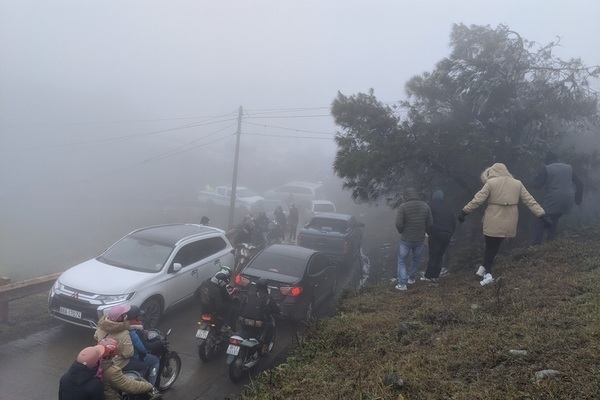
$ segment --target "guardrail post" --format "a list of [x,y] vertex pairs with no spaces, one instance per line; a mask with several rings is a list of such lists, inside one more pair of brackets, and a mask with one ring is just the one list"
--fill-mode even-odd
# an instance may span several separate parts
[[[7,301],[5,302],[0,302],[0,322],[3,323],[7,322],[8,318],[9,302]],[[6,277],[0,277],[0,286],[6,285],[10,283],[10,278]]]

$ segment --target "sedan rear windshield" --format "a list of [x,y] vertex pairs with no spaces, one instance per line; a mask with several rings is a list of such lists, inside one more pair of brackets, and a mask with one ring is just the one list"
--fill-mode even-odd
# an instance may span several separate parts
[[101,261],[114,266],[138,271],[153,272],[160,271],[165,264],[170,255],[173,250],[173,247],[158,243],[138,238],[127,236],[115,244],[99,257]]
[[303,259],[293,258],[279,254],[263,253],[261,255],[254,259],[248,268],[276,273],[293,277],[298,278],[302,277],[304,274],[305,268],[307,261]]

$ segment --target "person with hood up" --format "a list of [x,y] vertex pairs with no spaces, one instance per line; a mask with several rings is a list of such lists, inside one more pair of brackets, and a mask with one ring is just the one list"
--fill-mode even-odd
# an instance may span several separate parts
[[441,271],[443,258],[456,227],[456,222],[455,215],[444,201],[444,192],[439,189],[432,194],[432,199],[429,203],[433,219],[433,223],[430,230],[428,239],[429,255],[428,265],[424,275],[420,279],[431,282],[431,286],[436,286]]
[[60,378],[58,400],[104,400],[104,388],[98,372],[101,360],[104,350],[102,346],[98,345],[85,348],[79,352],[76,359],[65,374]]
[[98,341],[107,338],[115,339],[118,343],[119,349],[119,355],[115,356],[114,363],[120,368],[125,368],[128,364],[130,359],[134,354],[134,350],[129,331],[130,328],[126,316],[131,307],[122,305],[116,305],[109,309],[108,314],[101,317],[98,322],[98,326],[94,334],[94,339]]
[[[417,192],[414,188],[407,188],[404,192],[404,202],[399,206],[396,217],[395,224],[398,231],[401,235],[398,251],[397,278],[398,282],[395,289],[401,291],[407,290],[407,284],[414,284],[417,271],[420,263],[426,232],[428,232],[433,222],[433,218],[429,205],[421,200]],[[412,259],[410,267],[407,274],[406,260],[412,251]]]
[[540,220],[536,221],[534,227],[533,238],[532,245],[542,244],[545,234],[547,242],[555,239],[559,220],[562,215],[569,213],[574,203],[577,205],[581,204],[583,193],[583,185],[581,181],[574,171],[571,165],[560,162],[558,157],[554,152],[549,152],[546,157],[545,166],[539,172],[531,186],[537,189],[545,188],[545,193],[542,204],[547,216],[552,220],[552,226],[548,227]]
[[500,245],[505,238],[512,238],[516,236],[518,219],[518,205],[519,201],[523,202],[535,216],[541,219],[547,226],[551,226],[552,222],[543,209],[530,194],[522,183],[511,175],[504,163],[495,163],[484,171],[481,176],[483,186],[468,204],[464,206],[458,217],[460,223],[464,222],[466,216],[475,210],[486,201],[488,205],[484,213],[483,222],[483,232],[485,240],[483,263],[475,274],[483,278],[480,283],[482,286],[493,282],[492,271],[493,261],[499,250]]
[[104,390],[104,396],[105,400],[121,400],[119,392],[123,392],[129,394],[143,394],[147,393],[148,400],[154,400],[162,398],[162,394],[148,382],[143,379],[138,380],[127,377],[116,363],[115,359],[119,356],[119,346],[117,341],[111,338],[106,338],[99,341],[99,344],[103,349],[102,359],[100,364],[100,368]]

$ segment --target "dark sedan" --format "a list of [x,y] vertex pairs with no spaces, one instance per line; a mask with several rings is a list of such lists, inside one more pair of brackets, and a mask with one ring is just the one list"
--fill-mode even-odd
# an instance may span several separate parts
[[330,295],[334,294],[337,281],[337,267],[321,252],[297,246],[281,244],[276,244],[262,250],[240,273],[235,276],[235,285],[242,292],[261,278],[267,279],[270,293],[280,306],[282,316],[297,319],[310,319],[313,315],[313,311]]

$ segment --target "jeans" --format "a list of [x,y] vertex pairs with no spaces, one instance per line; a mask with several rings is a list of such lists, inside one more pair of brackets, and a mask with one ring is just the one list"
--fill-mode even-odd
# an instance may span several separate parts
[[538,218],[534,221],[533,232],[533,238],[532,245],[537,245],[542,243],[544,239],[544,235],[547,231],[547,241],[551,241],[555,239],[557,232],[558,223],[560,218],[563,215],[559,213],[557,214],[546,214],[551,219],[553,224],[552,227],[548,228],[546,226],[542,220]]
[[[419,266],[424,245],[424,240],[416,241],[401,240],[399,244],[398,253],[398,262],[397,273],[398,283],[404,287],[407,283],[408,279],[415,280],[416,273]],[[407,274],[406,260],[412,250],[412,260]]]

